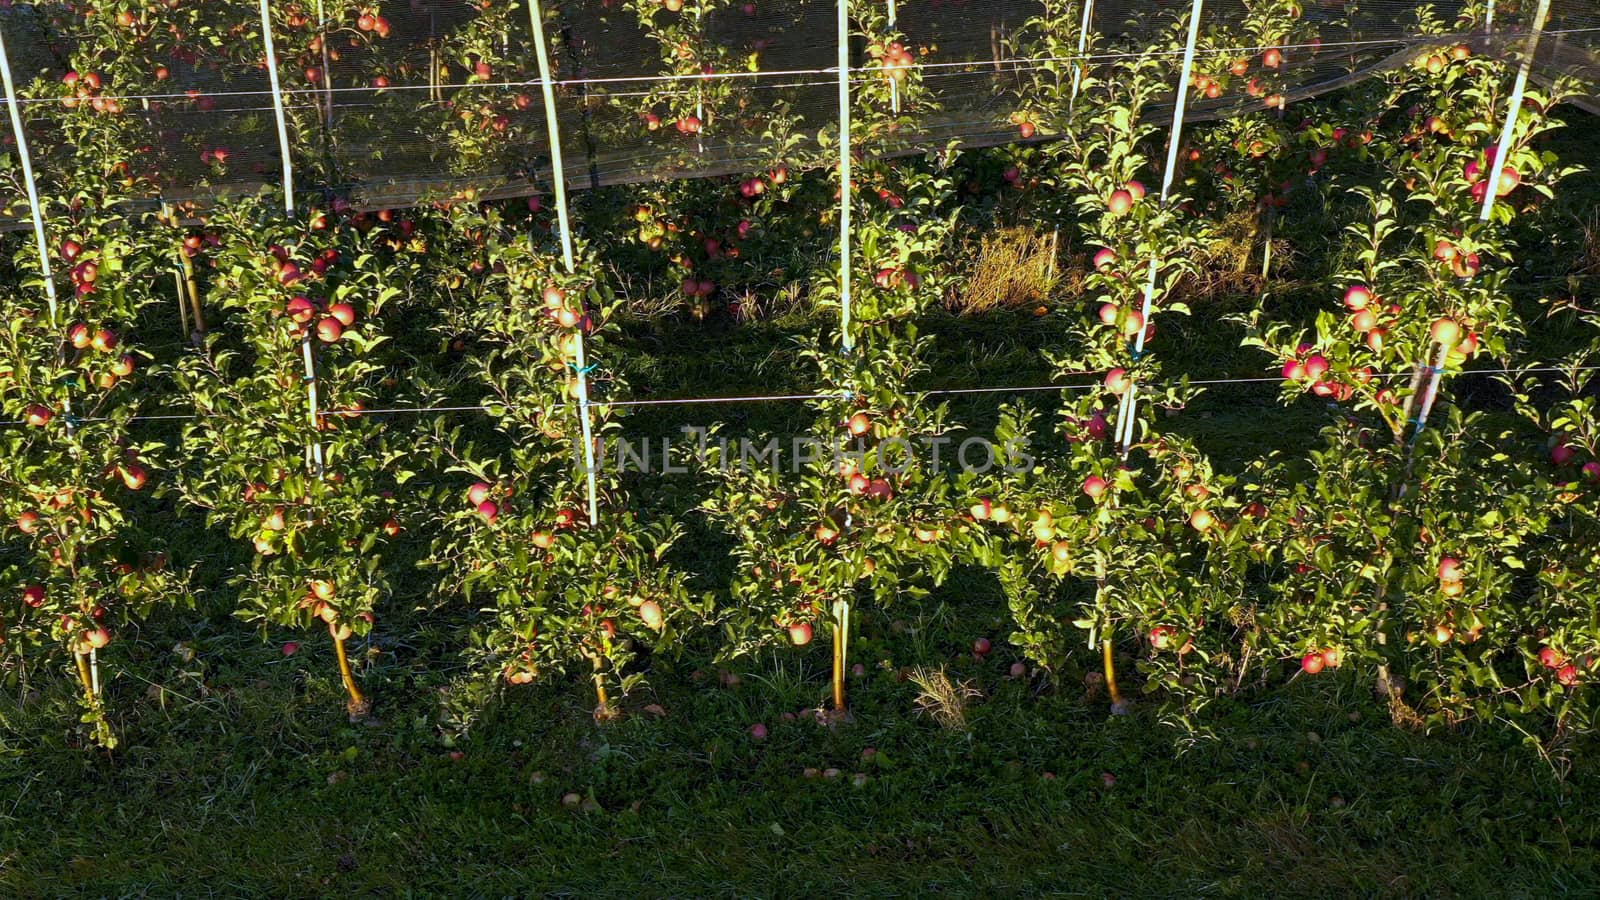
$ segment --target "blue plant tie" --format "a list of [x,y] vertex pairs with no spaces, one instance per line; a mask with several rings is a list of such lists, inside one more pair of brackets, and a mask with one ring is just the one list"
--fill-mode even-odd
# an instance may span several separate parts
[[302,384],[310,385],[316,383],[316,376],[314,375],[302,375],[300,380]]
[[598,364],[596,363],[591,363],[583,367],[579,367],[573,364],[569,363],[569,367],[576,373],[581,375],[585,375],[597,368]]
[[63,422],[68,428],[75,428],[84,423],[84,420],[71,412],[61,414]]

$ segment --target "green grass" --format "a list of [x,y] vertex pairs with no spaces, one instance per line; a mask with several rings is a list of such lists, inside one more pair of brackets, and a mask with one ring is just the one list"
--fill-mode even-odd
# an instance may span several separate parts
[[[6,713],[28,740],[6,738],[0,758],[0,889],[13,896],[235,895],[616,896],[970,895],[997,890],[1026,895],[1256,896],[1306,892],[1427,896],[1588,892],[1596,882],[1600,820],[1589,814],[1600,784],[1586,761],[1587,740],[1547,760],[1513,729],[1490,723],[1460,734],[1421,735],[1396,727],[1355,678],[1297,679],[1258,698],[1221,699],[1198,714],[1196,732],[1164,722],[1155,702],[1138,703],[1129,717],[1107,718],[1103,698],[1085,698],[1079,673],[1064,673],[1061,685],[1010,679],[991,584],[964,572],[918,619],[867,619],[853,656],[868,672],[852,681],[854,721],[834,728],[782,717],[825,701],[826,646],[751,660],[727,688],[704,660],[657,661],[656,689],[627,698],[624,720],[598,725],[586,715],[591,700],[574,680],[514,691],[485,707],[450,755],[437,730],[451,675],[446,622],[417,622],[410,643],[376,646],[364,678],[380,702],[377,722],[346,724],[326,642],[313,639],[292,659],[229,629],[190,634],[191,661],[168,649],[172,635],[147,635],[137,645],[154,688],[129,675],[112,684],[126,743],[113,757],[66,745],[48,723],[63,711],[53,695]],[[895,674],[909,665],[942,665],[977,689],[966,730],[947,730],[914,711],[917,690]],[[996,639],[997,651],[983,664],[963,653],[980,634]],[[805,778],[806,767],[841,769],[838,780]],[[589,810],[562,807],[566,791],[594,801]],[[745,731],[755,721],[771,728],[763,743]]]

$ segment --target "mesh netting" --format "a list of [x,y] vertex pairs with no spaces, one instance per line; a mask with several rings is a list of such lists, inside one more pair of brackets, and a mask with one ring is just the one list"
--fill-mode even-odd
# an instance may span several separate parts
[[[407,5],[272,0],[270,11],[297,190],[319,197],[332,191],[363,207],[399,205],[471,189],[486,197],[536,194],[550,187],[552,153],[529,12],[525,3],[412,1]],[[548,5],[544,12],[566,182],[578,188],[822,164],[838,134],[836,5],[803,0],[601,0]],[[239,0],[170,0],[142,17],[59,2],[16,4],[0,0],[0,17],[40,181],[70,187],[87,164],[128,177],[130,199],[151,202],[202,199],[219,193],[282,188],[282,158],[258,4]],[[1067,7],[1028,0],[920,0],[870,9],[904,35],[906,75],[926,89],[878,148],[911,153],[957,140],[975,147],[1019,139],[1014,114],[1041,78],[1064,78],[1168,41],[1190,4],[1173,0],[1102,0],[1093,8],[1087,54],[1079,58],[1077,15],[1046,16]],[[1414,60],[1421,47],[1466,41],[1475,51],[1515,59],[1524,51],[1532,2],[1500,2],[1491,31],[1482,31],[1476,5],[1312,0],[1293,24],[1261,25],[1245,0],[1210,0],[1205,7],[1197,71],[1225,74],[1231,61],[1263,52],[1257,35],[1273,30],[1283,57],[1268,90],[1243,81],[1213,95],[1195,93],[1190,118],[1225,118],[1281,97],[1286,102],[1324,94]],[[1555,0],[1535,64],[1535,78],[1600,76],[1600,7],[1591,0]],[[886,85],[880,50],[857,37],[850,48],[852,84],[857,90]],[[2,227],[18,227],[27,213],[19,189],[7,183]],[[112,156],[128,145],[138,148],[130,159]],[[104,158],[83,150],[104,145]]]

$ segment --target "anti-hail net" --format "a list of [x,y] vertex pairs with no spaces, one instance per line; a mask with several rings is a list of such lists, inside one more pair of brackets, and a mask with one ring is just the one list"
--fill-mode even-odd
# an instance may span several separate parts
[[[363,206],[394,206],[472,189],[486,197],[543,193],[552,179],[549,133],[527,0],[360,2],[341,0],[269,0],[296,190],[320,199],[331,193]],[[542,8],[567,184],[576,188],[824,164],[838,137],[837,6],[813,0],[569,0]],[[258,3],[241,0],[159,0],[136,13],[75,2],[0,0],[0,17],[38,178],[49,194],[65,194],[88,169],[127,177],[132,200],[175,201],[282,186],[282,158]],[[1038,100],[1040,84],[1060,84],[1126,54],[1177,54],[1185,0],[1098,0],[1083,41],[1081,0],[852,0],[852,19],[904,35],[899,50],[851,39],[851,87],[895,102],[905,78],[920,84],[917,102],[873,146],[906,153],[959,141],[977,147],[1020,139],[1017,111]],[[1190,118],[1214,119],[1330,92],[1412,61],[1424,48],[1466,43],[1475,51],[1517,60],[1525,50],[1534,0],[1500,0],[1486,29],[1483,0],[1420,5],[1396,0],[1307,0],[1299,17],[1268,16],[1251,0],[1207,0],[1196,70],[1219,75],[1215,96],[1192,92]],[[1567,74],[1600,83],[1600,5],[1591,0],[1554,0],[1533,71],[1541,81]],[[0,227],[16,227],[28,214],[11,152],[0,179]],[[1259,60],[1274,47],[1283,59],[1268,73]],[[1237,59],[1252,63],[1243,75],[1230,70]]]

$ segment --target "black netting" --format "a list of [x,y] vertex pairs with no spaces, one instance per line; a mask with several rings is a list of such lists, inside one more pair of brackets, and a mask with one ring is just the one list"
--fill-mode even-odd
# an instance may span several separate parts
[[[316,198],[331,193],[363,206],[397,205],[471,189],[486,197],[542,193],[550,188],[552,155],[528,8],[523,3],[412,1],[407,5],[272,0],[270,6],[297,190]],[[567,183],[574,188],[823,164],[837,135],[837,6],[806,0],[601,0],[547,5],[544,11]],[[283,166],[257,3],[174,0],[132,22],[64,2],[14,3],[0,12],[39,181],[70,187],[88,169],[126,177],[128,201],[201,200],[225,191],[281,190]],[[1032,0],[914,0],[893,7],[920,97],[891,134],[873,142],[883,152],[912,152],[954,141],[983,146],[1020,138],[1014,116],[1041,78],[1065,78],[1079,61],[1090,71],[1114,57],[1166,45],[1190,6],[1178,0],[1100,0],[1093,13],[1089,54],[1076,61],[1077,28],[1044,39],[1033,22],[1047,7]],[[1501,0],[1491,33],[1481,30],[1481,4],[1309,0],[1299,20],[1275,25],[1283,58],[1268,87],[1236,82],[1208,97],[1203,86],[1191,94],[1193,119],[1215,119],[1322,94],[1411,62],[1422,47],[1466,41],[1475,51],[1515,59],[1524,51],[1533,3]],[[1600,81],[1600,5],[1588,0],[1555,0],[1534,71],[1542,82],[1561,75]],[[1228,81],[1230,62],[1262,53],[1249,36],[1261,30],[1245,0],[1210,0],[1205,7],[1197,70]],[[882,91],[888,78],[861,38],[850,47],[853,88]],[[17,227],[26,213],[20,193],[8,182],[0,226]],[[855,15],[887,16],[889,4],[851,6]],[[1170,116],[1170,97],[1146,111]],[[112,148],[132,146],[131,158],[111,158]]]

